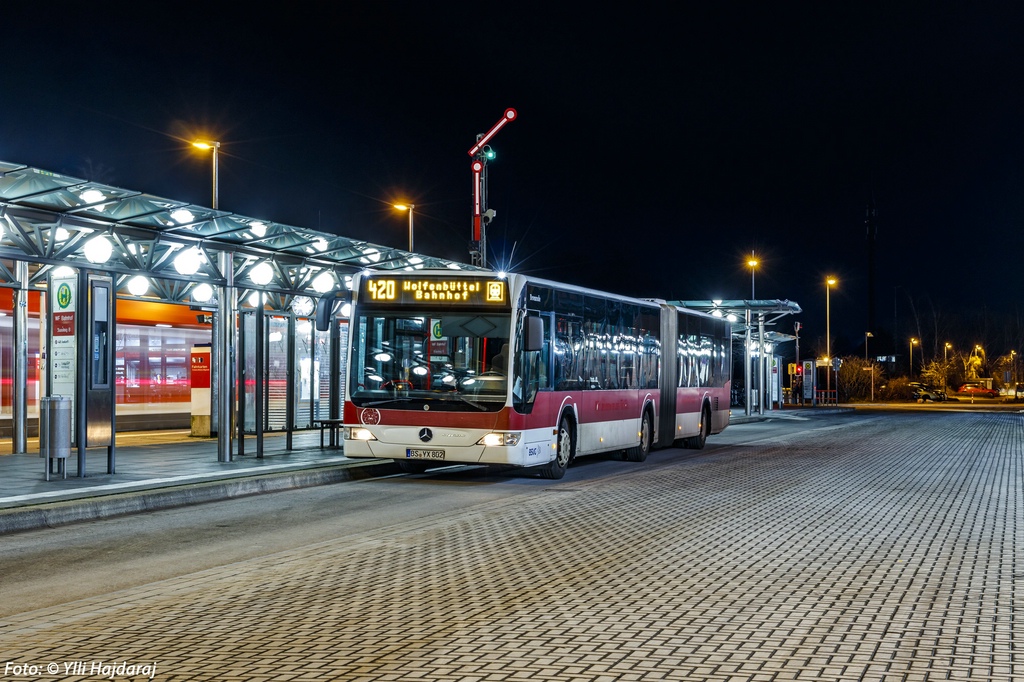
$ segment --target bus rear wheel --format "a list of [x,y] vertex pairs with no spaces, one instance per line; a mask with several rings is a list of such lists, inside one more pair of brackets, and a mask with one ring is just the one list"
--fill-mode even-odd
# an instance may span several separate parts
[[567,416],[563,416],[560,421],[557,438],[557,449],[555,459],[540,468],[540,474],[542,478],[551,479],[561,479],[564,475],[566,470],[574,455],[572,424]]
[[702,411],[701,416],[701,420],[699,426],[699,431],[697,435],[686,439],[686,447],[693,449],[704,449],[711,425],[710,412],[706,406]]
[[642,418],[639,435],[640,441],[638,445],[627,449],[625,453],[626,460],[636,462],[641,462],[645,461],[651,449],[653,428],[650,412],[645,411]]

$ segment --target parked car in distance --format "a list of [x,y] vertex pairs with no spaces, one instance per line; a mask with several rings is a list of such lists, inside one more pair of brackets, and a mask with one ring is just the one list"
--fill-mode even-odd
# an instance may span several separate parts
[[927,386],[919,382],[910,382],[909,385],[914,399],[922,402],[933,401],[943,401],[947,400],[947,395],[945,392],[935,388]]
[[988,388],[982,384],[978,383],[971,383],[969,382],[962,385],[957,391],[958,395],[994,398],[999,397],[999,390]]

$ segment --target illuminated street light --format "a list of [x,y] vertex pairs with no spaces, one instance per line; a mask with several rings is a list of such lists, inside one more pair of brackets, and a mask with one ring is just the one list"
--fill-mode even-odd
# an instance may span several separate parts
[[758,259],[754,257],[754,253],[752,250],[751,255],[751,259],[745,263],[751,266],[751,298],[752,302],[755,298],[754,293],[754,270],[758,265]]
[[192,143],[193,147],[204,150],[212,150],[212,186],[213,190],[212,209],[219,209],[219,189],[218,154],[221,144],[219,141],[211,141],[197,140]]
[[398,210],[404,211],[408,211],[408,248],[409,252],[413,252],[414,244],[414,220],[413,216],[415,205],[413,204],[403,204],[394,204],[393,207]]
[[914,346],[918,343],[918,339],[912,337],[910,340],[910,366],[909,375],[912,380],[913,377],[913,350]]
[[873,338],[873,334],[870,332],[865,332],[865,360],[869,362],[868,345],[868,339]]
[[[837,283],[837,279],[831,276],[826,279],[826,360],[828,361],[831,356],[830,331],[830,289]],[[826,397],[830,392],[830,380],[831,374],[829,366],[826,366]]]
[[948,362],[947,352],[952,348],[952,344],[946,341],[944,344],[943,381],[943,389],[947,389]]

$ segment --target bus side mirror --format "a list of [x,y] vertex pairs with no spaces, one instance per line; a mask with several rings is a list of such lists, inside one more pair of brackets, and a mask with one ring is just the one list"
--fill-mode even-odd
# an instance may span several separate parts
[[534,351],[540,351],[543,347],[543,325],[542,318],[533,316],[529,316],[525,318],[524,337],[524,345],[523,350],[527,352]]
[[315,326],[316,330],[321,332],[330,330],[331,324],[331,317],[333,313],[336,299],[336,294],[332,291],[321,296],[317,303],[316,309]]

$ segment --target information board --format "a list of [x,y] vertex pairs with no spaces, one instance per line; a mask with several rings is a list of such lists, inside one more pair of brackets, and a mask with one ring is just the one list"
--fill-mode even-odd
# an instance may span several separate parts
[[72,435],[74,430],[77,369],[77,343],[76,326],[78,283],[77,275],[66,277],[52,277],[49,284],[50,318],[49,373],[49,395],[54,396],[62,396],[71,398]]

